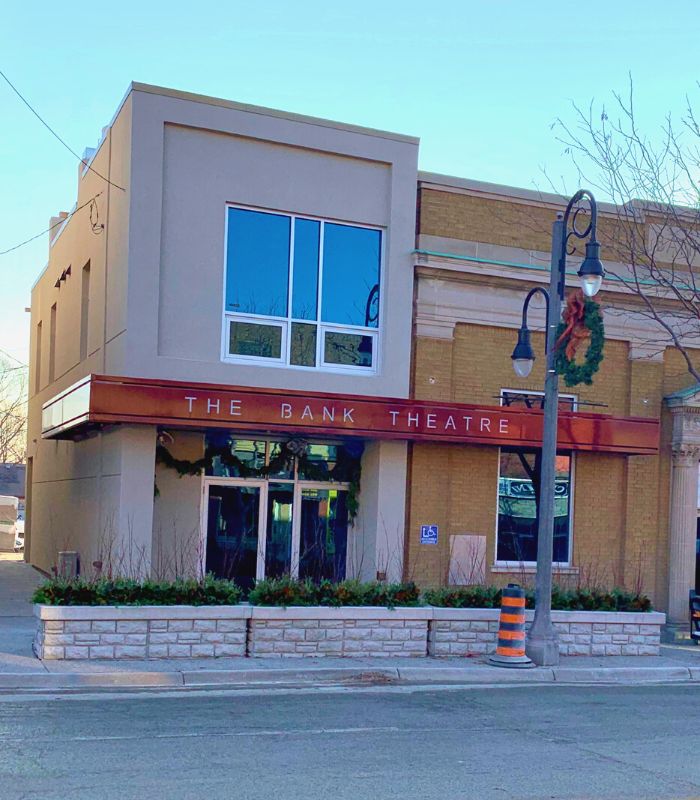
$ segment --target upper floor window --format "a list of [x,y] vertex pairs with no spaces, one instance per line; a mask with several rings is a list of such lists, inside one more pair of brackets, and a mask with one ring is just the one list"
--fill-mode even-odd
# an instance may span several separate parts
[[373,371],[377,368],[382,235],[381,230],[290,215],[231,207],[227,211],[226,283],[224,325],[224,358],[237,361],[289,365],[294,367]]

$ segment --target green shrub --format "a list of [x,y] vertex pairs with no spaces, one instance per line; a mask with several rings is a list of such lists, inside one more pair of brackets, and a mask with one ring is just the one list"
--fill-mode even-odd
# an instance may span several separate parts
[[[552,592],[552,609],[559,610],[619,611],[631,612],[652,610],[651,600],[644,595],[616,588],[609,591],[583,589],[565,589],[554,585]],[[475,585],[474,586],[442,587],[426,590],[423,595],[424,601],[429,605],[452,608],[500,608],[501,592],[498,587]],[[534,608],[534,592],[526,589],[526,608]]]
[[249,602],[254,605],[277,606],[383,606],[389,607],[418,605],[420,598],[420,592],[414,583],[404,583],[388,584],[376,582],[363,583],[355,580],[336,582],[324,579],[317,584],[310,580],[300,581],[287,577],[259,580],[248,596]]
[[98,578],[93,580],[53,578],[38,587],[33,594],[33,602],[51,605],[84,605],[93,606],[118,605],[236,605],[241,599],[241,590],[234,582],[215,578],[209,575],[202,580],[151,581],[147,580],[142,582],[123,578]]

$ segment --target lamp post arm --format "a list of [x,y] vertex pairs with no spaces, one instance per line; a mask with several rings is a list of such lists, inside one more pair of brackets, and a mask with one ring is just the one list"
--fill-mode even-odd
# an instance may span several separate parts
[[[536,294],[541,293],[545,300],[545,318],[548,325],[549,317],[550,299],[549,292],[542,287],[535,287],[528,292],[523,305],[521,329],[528,329],[527,318],[530,301]],[[545,354],[549,353],[549,338],[545,329]]]

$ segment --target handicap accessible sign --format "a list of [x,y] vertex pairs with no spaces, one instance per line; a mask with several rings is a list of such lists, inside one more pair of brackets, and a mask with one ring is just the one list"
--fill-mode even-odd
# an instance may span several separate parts
[[422,544],[432,544],[436,545],[438,542],[438,525],[421,525],[420,542]]

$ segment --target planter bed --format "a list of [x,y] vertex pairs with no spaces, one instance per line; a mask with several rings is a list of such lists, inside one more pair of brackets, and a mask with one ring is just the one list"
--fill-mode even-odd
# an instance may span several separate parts
[[[556,611],[552,611],[553,623],[559,634],[559,650],[561,655],[579,656],[659,655],[661,625],[665,624],[665,614],[657,612]],[[460,656],[493,653],[496,649],[499,609],[459,609],[434,607],[430,628],[428,653],[433,656]],[[526,613],[526,629],[531,623],[534,612],[529,609]]]
[[[350,606],[338,607],[312,606],[282,607],[241,605],[223,606],[53,606],[36,604],[38,627],[34,642],[34,652],[41,659],[147,659],[240,656],[261,657],[439,657],[489,654],[496,649],[499,609],[458,609],[427,606],[387,608]],[[658,655],[663,614],[656,612],[553,611],[553,619],[560,636],[561,655],[613,656],[618,655]],[[533,611],[527,611],[527,621],[531,622]]]

